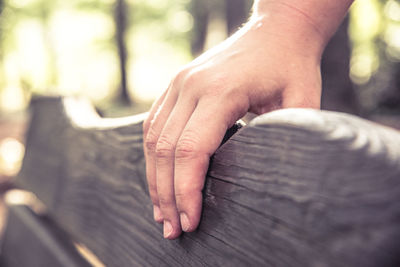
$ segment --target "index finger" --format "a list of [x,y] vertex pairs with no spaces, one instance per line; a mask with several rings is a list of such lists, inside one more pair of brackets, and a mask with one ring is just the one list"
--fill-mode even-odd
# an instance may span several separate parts
[[209,162],[210,157],[219,146],[228,128],[234,124],[234,122],[246,113],[247,109],[246,103],[236,103],[232,102],[227,105],[221,105],[222,101],[209,100],[205,100],[199,102],[196,108],[182,133],[176,147],[175,158],[174,182],[176,203],[180,218],[182,230],[187,232],[194,231],[198,226],[200,219],[202,204],[202,191]]

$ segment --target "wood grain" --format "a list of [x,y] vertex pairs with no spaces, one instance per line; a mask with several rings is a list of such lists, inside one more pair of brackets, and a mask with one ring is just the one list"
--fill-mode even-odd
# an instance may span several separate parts
[[38,216],[26,206],[18,205],[8,205],[8,217],[7,230],[2,238],[2,248],[0,256],[0,266],[3,267],[48,267],[52,266],[56,267],[90,267],[91,265],[80,255],[67,235],[55,225],[50,219],[45,216]]
[[112,120],[99,118],[87,104],[60,98],[39,98],[32,102],[33,114],[27,142],[27,151],[18,181],[20,185],[36,194],[47,206],[54,219],[76,239],[86,245],[108,266],[319,266],[395,266],[400,264],[400,132],[352,116],[331,112],[301,109],[282,110],[260,116],[233,136],[213,155],[204,190],[204,206],[200,226],[196,232],[184,235],[175,241],[163,240],[161,226],[153,222],[150,202],[145,179],[145,163],[143,158],[141,121],[143,116]]

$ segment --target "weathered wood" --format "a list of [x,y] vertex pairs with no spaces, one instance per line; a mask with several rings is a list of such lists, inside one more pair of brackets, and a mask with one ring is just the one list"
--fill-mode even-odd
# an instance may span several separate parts
[[80,255],[67,235],[57,227],[54,224],[48,217],[35,215],[27,206],[11,205],[8,208],[8,216],[7,229],[2,239],[2,244],[0,258],[0,267],[22,267],[26,266],[33,267],[45,267],[49,266],[66,267],[90,267],[91,265]]
[[317,266],[396,266],[400,261],[400,133],[352,116],[331,112],[301,109],[283,110],[260,116],[237,133],[216,152],[211,163],[204,192],[204,206],[201,223],[196,232],[182,235],[177,241],[163,240],[161,226],[153,222],[150,201],[147,191],[142,145],[141,118],[134,117],[115,120],[101,119],[86,105],[59,98],[37,99],[33,102],[33,116],[27,143],[27,151],[18,181],[21,186],[36,193],[49,209],[55,220],[75,238],[87,246],[108,266]]

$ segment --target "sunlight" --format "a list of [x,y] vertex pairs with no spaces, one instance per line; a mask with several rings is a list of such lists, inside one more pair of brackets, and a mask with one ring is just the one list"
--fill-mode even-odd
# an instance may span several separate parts
[[384,10],[386,16],[390,19],[396,21],[400,21],[400,3],[396,1],[392,0],[389,0],[386,4]]
[[8,4],[9,4],[14,7],[19,8],[24,8],[31,4],[32,4],[38,1],[39,0],[8,0]]
[[15,32],[17,45],[16,48],[17,54],[16,63],[18,66],[18,83],[20,83],[22,79],[32,87],[44,90],[49,82],[49,74],[48,70],[49,58],[48,50],[45,46],[45,40],[46,38],[44,30],[42,26],[38,20],[31,19],[22,21],[18,25]]
[[130,88],[135,88],[133,95],[139,100],[146,102],[152,101],[160,95],[165,90],[166,90],[172,78],[178,71],[184,65],[191,60],[191,56],[187,50],[182,51],[181,47],[176,47],[173,45],[165,42],[161,42],[156,35],[149,35],[148,32],[150,31],[154,32],[158,30],[162,30],[162,25],[157,26],[153,25],[148,27],[144,27],[130,35],[131,38],[128,41],[128,46],[133,47],[136,52],[134,56],[134,61],[131,61],[129,65],[129,76],[133,78],[130,81]]
[[99,100],[107,96],[116,85],[118,66],[116,55],[110,49],[106,49],[105,40],[114,34],[114,28],[113,21],[107,16],[103,14],[94,12],[87,13],[65,9],[57,12],[53,15],[51,27],[51,35],[54,42],[54,48],[56,53],[58,74],[58,89],[63,94],[80,94],[88,96],[93,100]]
[[6,138],[0,142],[0,173],[9,176],[13,176],[17,174],[21,165],[24,152],[24,145],[16,139],[12,138]]
[[12,190],[8,190],[4,197],[5,201],[7,204],[18,205],[29,205],[37,201],[37,199],[34,195],[33,193],[17,189],[10,189]]
[[173,30],[179,32],[187,32],[191,30],[193,26],[193,19],[192,15],[188,12],[183,10],[176,12],[170,12],[170,14],[168,14],[168,26]]
[[372,75],[379,67],[379,57],[376,53],[376,45],[373,40],[378,37],[381,32],[382,23],[382,19],[379,13],[379,1],[375,0],[365,0],[363,1],[356,1],[352,6],[350,15],[351,21],[349,29],[350,37],[353,44],[353,48],[350,63],[350,77],[354,83],[361,85],[367,83],[370,79]]
[[205,46],[205,50],[207,50],[215,46],[223,41],[228,37],[227,34],[227,27],[223,19],[214,14],[211,14],[211,17],[210,22],[208,26],[208,33]]
[[138,0],[144,2],[153,8],[163,10],[165,10],[168,4],[168,0]]
[[[119,85],[119,65],[117,52],[113,40],[115,33],[115,24],[112,16],[101,11],[79,10],[70,5],[65,5],[53,11],[47,23],[34,19],[21,19],[14,33],[17,45],[6,54],[4,61],[6,79],[4,84],[8,89],[3,90],[0,103],[3,109],[11,109],[15,110],[22,107],[24,103],[16,103],[17,99],[23,102],[22,87],[37,93],[55,92],[66,95],[81,95],[89,97],[92,101],[100,101],[110,96]],[[132,94],[139,101],[152,102],[168,85],[174,74],[186,63],[191,60],[189,46],[182,48],[181,40],[168,43],[165,39],[166,26],[170,32],[185,33],[191,30],[193,26],[193,19],[190,13],[180,6],[169,10],[166,19],[166,23],[151,22],[140,27],[135,27],[127,32],[127,48],[131,54],[127,64],[128,76],[128,83]],[[147,5],[160,7],[168,5],[169,0],[152,0],[146,2]],[[31,4],[33,0],[14,0],[13,6],[25,6]]]
[[379,12],[379,2],[376,0],[365,0],[361,1],[355,1],[352,7],[351,12],[351,16],[352,22],[351,26],[349,30],[352,38],[358,41],[368,41],[376,36],[380,33],[381,26],[381,18]]
[[372,74],[378,69],[379,65],[379,59],[374,52],[374,49],[367,44],[360,46],[354,50],[351,58],[350,65],[350,77],[354,83],[359,84],[363,84],[367,83],[370,79]]
[[17,111],[22,109],[25,108],[27,103],[25,101],[23,92],[20,86],[7,86],[3,88],[2,89],[0,96],[0,104],[3,109],[8,111],[9,112]]
[[400,25],[392,24],[390,25],[389,25],[385,33],[385,40],[389,45],[397,48],[400,49]]

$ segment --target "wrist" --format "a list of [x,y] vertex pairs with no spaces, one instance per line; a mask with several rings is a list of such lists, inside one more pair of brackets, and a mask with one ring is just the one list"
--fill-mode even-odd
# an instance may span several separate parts
[[353,0],[338,0],[334,1],[328,0],[311,0],[305,1],[283,0],[256,0],[253,9],[253,14],[250,20],[254,25],[271,24],[276,28],[276,32],[281,35],[286,35],[286,37],[296,43],[296,45],[302,46],[306,45],[307,49],[321,55],[327,43],[334,33],[340,24]]
[[326,44],[326,41],[321,34],[303,18],[297,14],[293,15],[288,12],[281,13],[274,12],[274,8],[270,8],[268,12],[258,13],[254,13],[246,26],[248,27],[249,31],[255,32],[259,35],[265,37],[266,42],[275,42],[286,51],[290,52],[295,55],[302,56],[306,58],[315,58],[319,61]]

